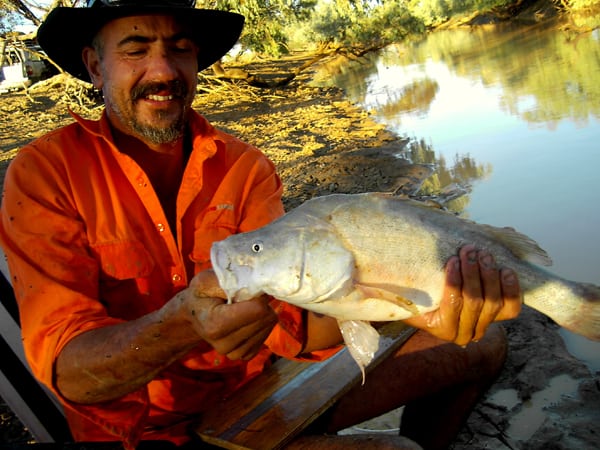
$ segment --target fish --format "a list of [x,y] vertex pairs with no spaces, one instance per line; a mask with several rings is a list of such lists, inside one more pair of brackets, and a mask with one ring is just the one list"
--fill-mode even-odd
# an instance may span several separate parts
[[545,268],[552,264],[551,258],[534,240],[510,227],[497,227],[468,220],[444,209],[432,207],[408,197],[371,192],[358,194],[334,194],[310,199],[273,222],[257,230],[236,234],[214,243],[211,248],[211,262],[218,281],[230,302],[244,301],[265,294],[308,310],[337,319],[346,346],[363,373],[378,348],[379,336],[371,322],[397,321],[432,311],[439,307],[445,284],[445,267],[447,260],[467,243],[491,252],[499,266],[511,267],[518,275],[524,303],[549,317],[562,327],[593,340],[600,340],[600,286],[571,281],[554,274]]

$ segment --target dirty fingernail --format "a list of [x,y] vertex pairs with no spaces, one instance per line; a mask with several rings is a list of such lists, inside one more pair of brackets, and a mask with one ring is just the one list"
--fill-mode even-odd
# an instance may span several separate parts
[[472,250],[467,253],[467,259],[470,264],[475,264],[477,261],[477,252],[474,250]]
[[450,269],[454,272],[459,272],[460,270],[460,260],[456,257],[452,259],[450,263]]
[[494,259],[491,254],[486,253],[482,253],[480,256],[480,263],[487,269],[491,269],[495,268],[495,264]]
[[507,285],[514,285],[516,282],[516,277],[515,273],[511,270],[505,269],[502,274],[502,278],[503,282]]

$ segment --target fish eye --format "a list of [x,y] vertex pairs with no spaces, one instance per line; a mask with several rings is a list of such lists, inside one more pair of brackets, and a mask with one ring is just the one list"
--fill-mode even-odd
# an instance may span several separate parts
[[262,251],[263,247],[262,241],[261,243],[260,241],[252,244],[251,248],[254,253],[258,253]]

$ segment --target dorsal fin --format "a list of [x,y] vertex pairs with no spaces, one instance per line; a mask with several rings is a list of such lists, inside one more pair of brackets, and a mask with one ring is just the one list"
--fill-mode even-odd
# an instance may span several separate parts
[[514,255],[529,262],[545,266],[551,266],[553,262],[549,255],[534,240],[510,227],[496,227],[489,225],[482,225],[488,233],[492,235],[508,248],[509,248]]

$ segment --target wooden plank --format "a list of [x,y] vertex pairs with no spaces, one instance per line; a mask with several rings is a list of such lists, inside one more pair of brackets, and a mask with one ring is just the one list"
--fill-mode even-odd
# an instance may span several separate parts
[[[239,450],[244,449],[260,450],[281,448],[301,432],[351,388],[362,382],[362,375],[356,363],[345,347],[332,357],[320,363],[308,363],[280,359],[272,367],[243,387],[233,396],[222,401],[203,416],[200,423],[196,428],[196,433],[206,442],[223,448]],[[374,360],[367,369],[367,373],[407,340],[415,330],[399,322],[385,324],[379,329],[381,336],[379,349]]]

